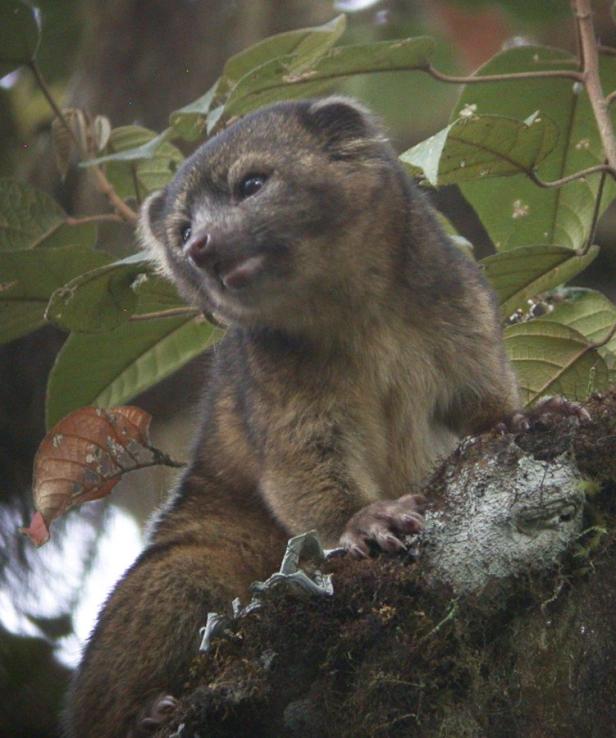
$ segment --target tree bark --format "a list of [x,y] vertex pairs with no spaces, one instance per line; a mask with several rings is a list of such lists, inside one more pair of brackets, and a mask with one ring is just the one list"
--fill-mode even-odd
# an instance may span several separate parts
[[249,608],[222,627],[222,636],[211,640],[208,652],[196,655],[189,684],[174,718],[157,736],[183,738],[245,735],[334,738],[394,736],[417,738],[609,738],[616,723],[616,621],[613,615],[616,603],[616,456],[616,390],[586,403],[593,422],[584,426],[566,417],[518,435],[492,433],[465,441],[432,477],[427,487],[433,501],[424,532],[404,556],[383,554],[362,562],[336,557],[319,566],[333,574],[333,596],[298,596],[296,589],[283,586],[267,590],[256,609]]

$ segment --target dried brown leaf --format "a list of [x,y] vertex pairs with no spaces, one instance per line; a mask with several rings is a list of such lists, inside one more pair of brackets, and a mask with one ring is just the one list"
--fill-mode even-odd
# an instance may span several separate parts
[[134,406],[123,406],[109,409],[88,407],[79,409],[64,418],[51,429],[40,445],[34,461],[33,495],[36,512],[29,527],[21,530],[38,546],[48,540],[50,523],[76,505],[108,495],[124,473],[158,463],[167,463],[165,455],[150,447],[148,434],[151,418],[149,414]]
[[[66,108],[62,110],[64,120],[55,118],[52,123],[52,144],[57,167],[62,179],[66,177],[73,155],[79,156],[88,152],[91,148],[90,143],[94,135],[89,118],[85,112],[76,108]],[[65,122],[70,126],[70,132],[66,127]]]

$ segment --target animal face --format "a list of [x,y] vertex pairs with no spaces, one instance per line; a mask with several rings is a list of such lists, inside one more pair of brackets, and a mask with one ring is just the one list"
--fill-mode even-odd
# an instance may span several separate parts
[[365,221],[382,187],[382,180],[392,155],[367,113],[353,103],[339,98],[278,104],[247,117],[204,144],[189,158],[166,189],[150,197],[144,205],[141,222],[141,235],[154,259],[190,302],[221,316],[226,322],[253,323],[279,323],[293,315],[320,308],[348,293],[347,283],[353,271],[348,265],[370,259],[371,248],[364,242]]

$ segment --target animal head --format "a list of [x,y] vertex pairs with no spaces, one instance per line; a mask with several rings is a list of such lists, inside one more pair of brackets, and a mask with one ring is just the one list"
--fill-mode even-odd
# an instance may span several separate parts
[[183,165],[165,189],[150,196],[143,206],[140,223],[141,240],[160,270],[176,283],[186,300],[230,323],[282,325],[289,321],[304,319],[311,311],[321,310],[338,301],[357,299],[358,284],[369,285],[385,267],[385,256],[373,236],[376,223],[382,222],[381,205],[397,160],[371,115],[356,102],[339,96],[315,100],[279,103],[246,116],[203,144]]

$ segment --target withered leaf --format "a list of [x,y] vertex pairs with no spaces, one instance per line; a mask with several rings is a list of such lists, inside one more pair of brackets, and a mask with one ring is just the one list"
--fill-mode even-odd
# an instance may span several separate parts
[[123,406],[108,409],[85,407],[73,412],[61,420],[49,431],[40,445],[34,460],[33,483],[33,495],[36,512],[29,527],[20,530],[38,546],[50,539],[49,528],[52,521],[76,505],[108,495],[124,473],[155,464],[171,462],[164,454],[150,446],[148,433],[151,418],[149,414],[134,406]]

